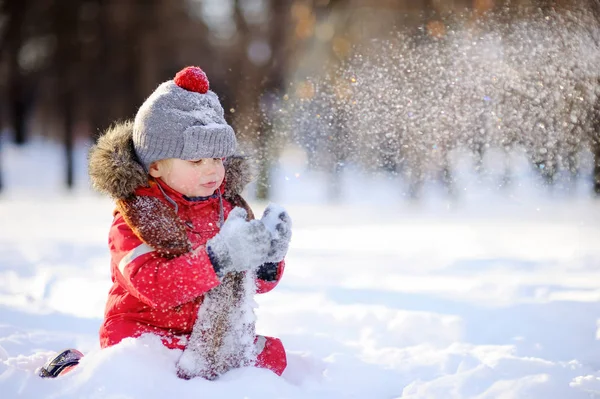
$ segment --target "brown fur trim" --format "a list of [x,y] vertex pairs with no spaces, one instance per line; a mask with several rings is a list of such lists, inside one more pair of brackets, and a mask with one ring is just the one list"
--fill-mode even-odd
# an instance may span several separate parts
[[97,144],[90,149],[88,160],[88,169],[92,184],[95,189],[116,199],[129,198],[138,187],[148,185],[148,175],[141,165],[136,159],[132,141],[133,121],[127,121],[122,123],[118,123],[113,126],[98,140]]
[[224,195],[225,198],[229,199],[237,195],[241,194],[246,185],[252,181],[254,177],[254,169],[249,159],[243,156],[235,155],[234,156],[227,158],[224,164],[226,173],[225,175],[226,185]]
[[127,200],[117,200],[117,208],[133,231],[142,241],[152,247],[162,256],[167,258],[171,258],[179,256],[191,251],[192,247],[188,239],[185,227],[180,219],[176,214],[174,210],[157,198],[149,196],[135,196]]
[[231,203],[234,207],[240,207],[246,210],[247,212],[247,218],[245,218],[249,221],[255,219],[255,216],[251,208],[247,202],[241,195],[237,194],[236,195],[231,197],[227,198]]

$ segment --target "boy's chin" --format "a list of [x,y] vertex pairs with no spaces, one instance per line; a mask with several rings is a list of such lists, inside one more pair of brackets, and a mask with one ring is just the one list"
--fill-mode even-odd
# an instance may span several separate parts
[[205,197],[212,196],[216,191],[216,189],[207,189],[205,190],[196,190],[185,193],[183,194],[189,197]]

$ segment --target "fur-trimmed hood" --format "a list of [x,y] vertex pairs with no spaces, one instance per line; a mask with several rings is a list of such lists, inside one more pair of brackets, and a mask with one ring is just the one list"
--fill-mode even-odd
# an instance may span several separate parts
[[[125,121],[114,125],[101,136],[96,144],[90,149],[88,169],[93,187],[98,191],[108,195],[116,200],[129,198],[133,196],[136,189],[142,186],[148,186],[148,175],[136,157],[133,145],[133,121]],[[226,159],[225,166],[225,189],[224,196],[229,198],[240,194],[243,189],[252,179],[253,175],[250,163],[246,158],[237,155]]]

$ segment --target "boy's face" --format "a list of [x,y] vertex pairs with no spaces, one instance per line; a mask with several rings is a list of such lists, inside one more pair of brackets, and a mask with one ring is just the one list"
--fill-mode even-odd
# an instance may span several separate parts
[[180,193],[189,197],[210,196],[219,188],[223,181],[225,173],[222,158],[212,158],[200,159],[196,161],[189,161],[173,158],[154,163],[150,167],[150,175],[156,178],[162,179],[167,185]]

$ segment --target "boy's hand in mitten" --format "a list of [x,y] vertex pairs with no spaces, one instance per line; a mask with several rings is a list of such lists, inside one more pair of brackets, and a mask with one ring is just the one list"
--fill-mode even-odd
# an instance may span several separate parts
[[283,207],[273,204],[269,204],[265,210],[261,219],[271,235],[270,247],[268,253],[266,262],[272,262],[276,263],[282,261],[287,253],[292,234],[291,230],[292,224],[290,216]]
[[247,213],[243,208],[236,207],[229,214],[219,233],[214,237],[207,241],[206,249],[212,264],[218,276],[221,277],[230,272],[236,271],[239,272],[251,270],[256,268],[267,261],[267,255],[271,246],[271,239],[270,234],[263,223],[259,220],[246,221]]

